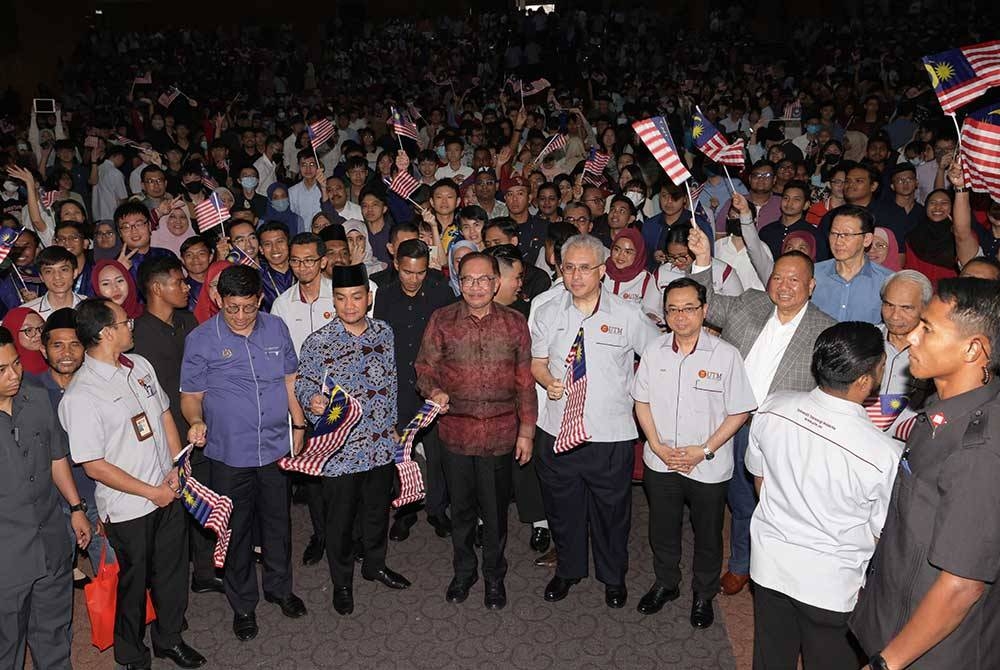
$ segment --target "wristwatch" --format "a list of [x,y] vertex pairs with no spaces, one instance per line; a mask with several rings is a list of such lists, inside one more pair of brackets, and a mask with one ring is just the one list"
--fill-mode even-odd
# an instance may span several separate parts
[[876,654],[870,658],[868,663],[872,670],[891,670],[881,654]]
[[86,501],[81,498],[80,502],[77,504],[69,507],[71,512],[82,512],[86,513],[88,511],[88,507]]
[[703,452],[705,456],[705,461],[710,461],[715,458],[715,453],[705,445],[703,445]]

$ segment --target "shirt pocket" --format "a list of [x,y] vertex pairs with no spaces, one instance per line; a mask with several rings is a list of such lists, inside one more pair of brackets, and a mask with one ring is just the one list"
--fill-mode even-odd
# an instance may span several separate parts
[[253,360],[256,374],[261,380],[273,382],[283,379],[284,375],[284,353],[282,347],[278,346],[264,347],[258,351]]

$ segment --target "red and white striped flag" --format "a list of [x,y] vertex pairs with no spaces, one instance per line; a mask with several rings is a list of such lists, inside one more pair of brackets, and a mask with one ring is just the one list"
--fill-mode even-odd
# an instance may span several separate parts
[[58,198],[59,194],[57,190],[48,191],[44,189],[39,189],[39,199],[42,206],[47,209],[51,209]]
[[562,149],[566,146],[568,139],[567,135],[563,134],[555,134],[549,141],[540,152],[535,159],[535,163],[541,163],[548,154],[553,153]]
[[211,175],[208,171],[206,167],[203,165],[201,170],[202,184],[206,187],[213,191],[219,188],[219,183]]
[[977,191],[988,193],[994,201],[1000,201],[1000,102],[996,105],[978,110],[967,116],[962,127],[961,140],[962,165],[966,183]]
[[400,443],[396,449],[395,460],[400,483],[400,489],[399,496],[391,502],[394,508],[422,499],[424,495],[424,483],[418,464],[411,459],[412,448],[415,439],[420,432],[430,425],[440,412],[440,406],[431,401],[426,401],[400,434]]
[[584,329],[581,325],[566,360],[567,370],[567,381],[565,388],[567,398],[559,431],[554,444],[554,453],[561,453],[571,450],[590,439],[585,428],[584,414],[587,385],[587,378],[584,339]]
[[325,465],[336,452],[342,447],[351,431],[361,418],[362,410],[360,403],[340,386],[336,385],[332,390],[328,405],[318,420],[311,436],[302,452],[297,455],[280,459],[277,463],[282,470],[298,472],[313,476],[321,476]]
[[954,113],[961,107],[981,96],[991,87],[1000,86],[1000,39],[961,48],[957,48],[922,58],[923,62],[941,106],[946,113]]
[[308,126],[307,130],[314,150],[331,138],[334,134],[335,128],[332,122],[328,119],[324,118]]
[[4,226],[0,228],[0,264],[7,260],[17,240],[23,229],[15,229]]
[[158,103],[163,107],[168,108],[180,94],[177,89],[171,88],[170,90],[161,94],[158,99]]
[[683,164],[672,142],[665,119],[661,115],[635,122],[632,126],[641,139],[675,185],[680,185],[691,178],[691,174]]
[[913,412],[912,415],[900,422],[897,426],[894,432],[893,437],[898,440],[906,442],[916,422],[919,415]]
[[189,445],[175,457],[174,462],[179,469],[180,496],[182,504],[201,526],[216,533],[217,540],[213,555],[213,565],[220,569],[224,567],[231,532],[229,522],[233,507],[232,499],[217,493],[194,478],[189,457],[193,445]]
[[391,181],[385,178],[385,182],[391,190],[404,199],[409,199],[413,194],[422,184],[406,171],[399,171]]
[[391,122],[394,131],[397,135],[407,137],[419,143],[420,138],[417,126],[409,117],[393,106],[391,109]]
[[727,143],[725,136],[702,114],[698,107],[692,116],[692,138],[695,145],[707,158],[720,164],[743,168],[745,161],[743,140],[739,139],[731,144]]
[[196,206],[194,212],[199,233],[203,234],[209,230],[221,225],[230,218],[230,213],[228,209],[221,200],[217,193],[213,193]]
[[133,83],[136,85],[147,85],[152,84],[152,78],[151,73],[152,72],[148,71],[143,74],[135,77]]

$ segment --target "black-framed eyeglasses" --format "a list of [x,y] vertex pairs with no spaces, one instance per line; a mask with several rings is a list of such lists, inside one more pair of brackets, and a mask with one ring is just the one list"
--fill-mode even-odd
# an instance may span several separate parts
[[830,231],[829,236],[833,239],[838,240],[842,240],[857,236],[862,236],[866,234],[865,232],[838,232]]
[[19,332],[29,337],[41,336],[39,335],[43,332],[43,327],[25,327],[21,328]]
[[315,267],[316,264],[320,262],[321,258],[293,258],[295,257],[289,259],[289,266],[301,266],[306,268],[310,268]]
[[130,318],[124,319],[126,320],[111,323],[108,327],[115,328],[121,325],[125,324],[131,332],[134,328],[134,319]]

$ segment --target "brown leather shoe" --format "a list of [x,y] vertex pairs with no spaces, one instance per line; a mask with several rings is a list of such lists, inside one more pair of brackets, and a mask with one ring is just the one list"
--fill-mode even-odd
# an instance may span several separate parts
[[534,560],[534,565],[540,567],[555,568],[557,565],[557,555],[555,546],[552,546],[548,551]]
[[734,595],[738,593],[749,583],[750,575],[741,575],[732,573],[728,571],[721,576],[721,592],[725,595]]

